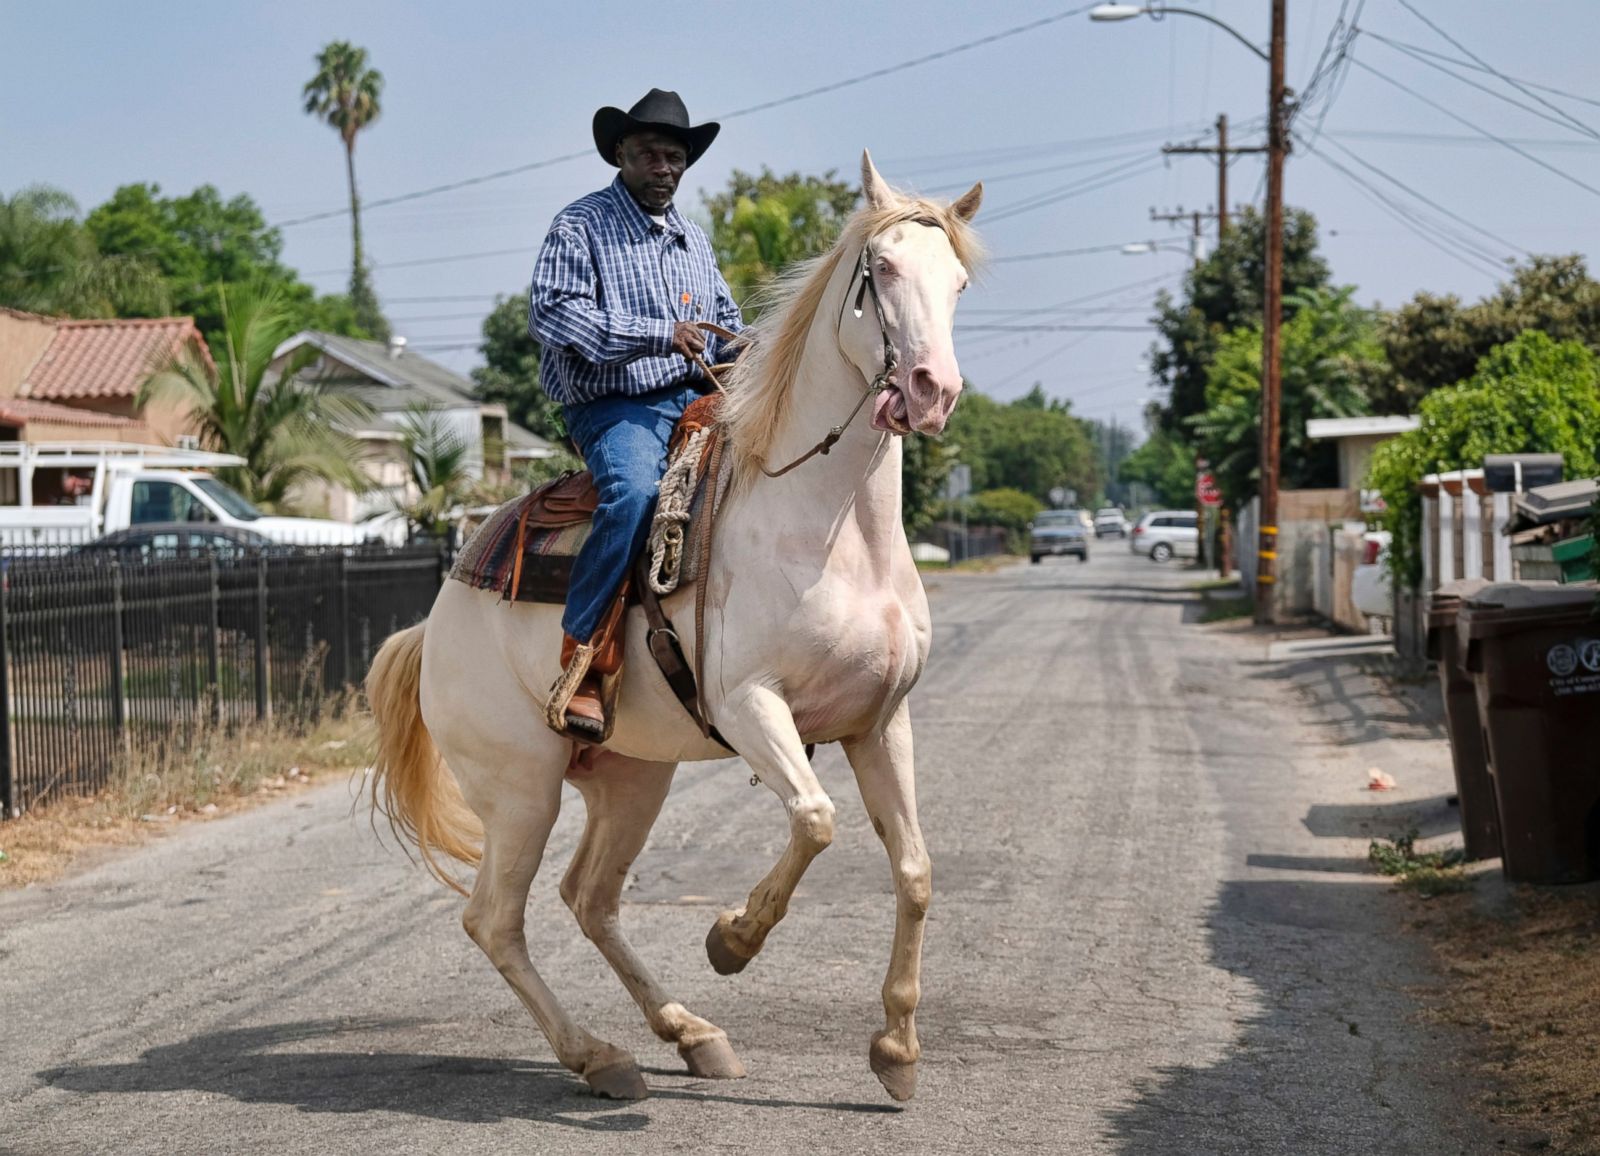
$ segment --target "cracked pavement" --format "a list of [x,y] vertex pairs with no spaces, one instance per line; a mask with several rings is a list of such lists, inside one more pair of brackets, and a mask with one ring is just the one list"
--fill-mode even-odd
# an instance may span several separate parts
[[[1417,825],[1438,836],[1450,826],[1448,755],[1434,730],[1402,713],[1349,661],[1266,662],[1266,638],[1236,626],[1198,626],[1190,573],[1144,561],[1108,541],[1086,566],[1073,561],[929,578],[936,629],[933,660],[914,697],[920,806],[935,873],[919,1024],[925,1051],[917,1100],[895,1107],[866,1068],[894,914],[887,865],[837,749],[818,751],[819,774],[839,805],[839,830],[761,955],[742,976],[715,977],[700,946],[719,906],[735,905],[778,855],[786,834],[780,807],[735,761],[684,768],[625,894],[624,928],[680,1001],[723,1027],[752,1073],[742,1082],[693,1081],[657,1039],[555,895],[583,813],[571,791],[530,902],[528,936],[535,966],[587,1029],[636,1053],[654,1094],[639,1104],[597,1100],[557,1064],[520,1004],[458,927],[462,903],[375,834],[343,782],[222,820],[193,824],[55,884],[0,895],[0,1148],[5,1153],[506,1152],[742,1152],[1447,1154],[1506,1150],[1466,1110],[1455,1037],[1415,1016],[1430,983],[1417,948],[1400,934],[1404,904],[1365,869],[1366,839]],[[1360,790],[1372,764],[1392,772],[1402,789],[1381,797]]]

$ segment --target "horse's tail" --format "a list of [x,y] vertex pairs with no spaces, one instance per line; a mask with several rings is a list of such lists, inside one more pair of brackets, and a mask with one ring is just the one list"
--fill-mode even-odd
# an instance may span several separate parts
[[396,834],[415,843],[428,870],[442,882],[465,895],[463,884],[441,865],[441,856],[474,866],[481,860],[482,827],[460,794],[459,786],[440,756],[422,718],[419,695],[425,622],[390,636],[379,649],[365,682],[366,696],[378,728],[378,747],[372,774],[371,799],[374,810],[383,812]]

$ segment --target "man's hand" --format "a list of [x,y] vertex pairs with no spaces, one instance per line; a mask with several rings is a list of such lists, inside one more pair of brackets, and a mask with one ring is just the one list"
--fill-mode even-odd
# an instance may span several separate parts
[[706,346],[706,336],[695,323],[686,321],[677,321],[674,326],[672,341],[672,350],[691,361],[702,353]]

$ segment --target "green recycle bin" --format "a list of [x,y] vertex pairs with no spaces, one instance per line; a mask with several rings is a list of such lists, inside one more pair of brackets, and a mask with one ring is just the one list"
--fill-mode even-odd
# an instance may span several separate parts
[[1457,618],[1463,600],[1480,592],[1489,583],[1482,579],[1463,579],[1445,584],[1431,594],[1427,610],[1426,653],[1437,665],[1457,794],[1465,853],[1470,860],[1496,858],[1502,855],[1498,811],[1493,780],[1489,772],[1474,678],[1462,665],[1464,647],[1458,645]]
[[1510,583],[1490,585],[1462,601],[1455,624],[1465,668],[1473,677],[1499,816],[1503,871],[1510,880],[1540,883],[1585,882],[1600,878],[1600,620],[1595,617],[1596,587]]

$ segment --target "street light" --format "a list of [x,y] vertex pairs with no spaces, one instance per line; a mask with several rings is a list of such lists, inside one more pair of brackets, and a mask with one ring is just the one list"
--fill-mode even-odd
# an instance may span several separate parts
[[1279,470],[1279,421],[1281,377],[1283,170],[1288,145],[1287,122],[1287,92],[1284,81],[1286,0],[1271,0],[1271,53],[1264,52],[1232,27],[1206,12],[1164,5],[1100,4],[1089,12],[1090,19],[1099,22],[1119,22],[1142,14],[1157,18],[1170,14],[1193,16],[1221,28],[1269,64],[1268,166],[1266,200],[1266,241],[1263,316],[1260,476],[1261,500],[1255,603],[1255,620],[1269,625],[1273,620],[1273,595],[1276,577]]
[[1096,22],[1120,22],[1146,14],[1157,20],[1169,14],[1186,15],[1202,19],[1224,30],[1264,61],[1271,61],[1268,54],[1229,25],[1209,13],[1194,9],[1172,7],[1164,5],[1149,7],[1130,4],[1106,3],[1097,6],[1089,12],[1090,20]]

